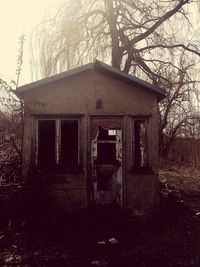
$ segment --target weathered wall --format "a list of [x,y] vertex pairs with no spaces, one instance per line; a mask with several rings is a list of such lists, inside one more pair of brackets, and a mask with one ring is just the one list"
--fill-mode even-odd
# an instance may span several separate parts
[[159,189],[158,176],[154,174],[142,173],[128,173],[127,175],[126,192],[126,207],[129,208],[133,209],[135,215],[143,215],[148,214],[157,209],[158,209],[159,205]]
[[[26,105],[25,106],[29,112],[36,114],[67,114],[86,113],[84,112],[95,114],[126,114],[143,115],[152,114],[155,110],[156,106],[155,105],[156,98],[154,94],[143,89],[131,86],[126,83],[96,72],[89,71],[79,75],[58,81],[42,87],[33,89],[28,92],[24,93],[24,97]],[[100,98],[103,102],[103,109],[97,110],[96,107],[96,100]]]
[[[124,201],[129,206],[135,205],[138,198],[143,203],[153,203],[155,200],[155,193],[156,176],[149,175],[137,175],[130,173],[132,167],[132,138],[131,127],[132,116],[149,116],[149,140],[148,144],[149,148],[149,162],[155,172],[157,171],[158,153],[157,118],[157,99],[153,93],[143,89],[135,87],[106,75],[101,74],[91,70],[72,77],[54,82],[50,84],[31,90],[23,95],[25,103],[24,147],[23,156],[24,156],[23,169],[24,178],[28,175],[32,162],[34,162],[34,146],[35,142],[34,121],[35,116],[54,115],[58,116],[65,115],[82,115],[82,120],[81,143],[83,154],[83,171],[79,176],[78,180],[72,175],[68,175],[68,180],[75,182],[71,188],[74,193],[71,193],[71,199],[78,203],[87,203],[87,198],[86,179],[88,175],[87,169],[87,165],[90,161],[90,143],[88,138],[90,130],[89,127],[90,115],[120,115],[124,116],[123,141],[124,139],[123,152],[124,161],[123,166],[124,191],[126,195],[124,195]],[[59,198],[65,199],[65,193],[59,193],[54,188],[54,195],[59,195]],[[102,105],[97,108],[97,102],[100,98]],[[68,183],[66,179],[64,186]],[[81,186],[77,181],[81,181]]]
[[41,193],[47,202],[48,200],[47,206],[51,206],[51,209],[56,212],[59,211],[71,211],[79,209],[86,207],[87,203],[87,196],[86,181],[84,173],[56,173],[52,174],[48,174],[45,178],[46,180],[41,188]]

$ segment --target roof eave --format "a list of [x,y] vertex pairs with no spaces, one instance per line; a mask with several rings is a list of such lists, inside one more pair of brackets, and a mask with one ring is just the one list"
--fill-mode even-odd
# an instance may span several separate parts
[[138,85],[143,88],[147,89],[156,94],[157,94],[158,100],[159,101],[166,97],[165,92],[161,89],[151,84],[131,75],[121,71],[115,68],[100,61],[97,60],[93,63],[89,63],[85,65],[64,72],[59,74],[57,74],[41,80],[33,82],[29,84],[18,87],[15,93],[18,97],[22,97],[24,93],[25,93],[33,89],[44,86],[50,83],[67,78],[86,71],[94,69],[95,70],[102,73],[111,75],[116,78],[116,79],[121,80],[130,84],[134,84]]
[[62,73],[58,74],[45,78],[41,80],[35,81],[29,84],[24,85],[17,88],[16,93],[17,95],[21,95],[26,92],[36,88],[41,87],[53,82],[64,79],[68,77],[71,77],[79,73],[89,70],[93,68],[93,63],[88,63],[88,64],[75,68],[71,70],[68,70]]

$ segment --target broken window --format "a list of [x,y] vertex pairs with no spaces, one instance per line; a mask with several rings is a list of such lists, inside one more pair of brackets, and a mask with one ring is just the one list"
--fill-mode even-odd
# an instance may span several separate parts
[[55,121],[51,120],[42,120],[38,121],[38,166],[41,168],[49,168],[55,165]]
[[37,136],[38,136],[36,144],[36,165],[40,168],[51,168],[55,166],[55,165],[60,167],[64,169],[74,169],[78,167],[79,161],[79,120],[68,120],[54,119],[44,120],[40,119],[42,120],[38,120],[38,131]]
[[112,133],[116,130],[108,130],[101,127],[99,127],[99,131],[97,139],[97,161],[98,163],[109,164],[115,162],[116,158],[116,135],[115,135]]
[[139,168],[148,167],[148,142],[147,127],[147,123],[146,119],[134,119],[134,166],[135,168]]

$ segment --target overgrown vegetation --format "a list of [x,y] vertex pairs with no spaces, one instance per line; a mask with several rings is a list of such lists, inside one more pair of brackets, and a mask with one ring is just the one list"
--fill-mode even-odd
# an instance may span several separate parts
[[22,71],[24,46],[25,36],[21,35],[19,39],[19,46],[17,58],[17,66],[16,68],[17,82],[13,81],[9,84],[0,77],[0,185],[17,183],[21,181],[22,154],[23,144],[23,103],[15,94],[13,89],[17,87],[19,82],[21,71]]
[[0,99],[0,143],[0,185],[4,184],[20,182],[19,181],[21,173],[22,149],[22,112],[20,102],[17,98],[12,91],[12,86],[8,84],[0,78],[0,90],[1,94]]
[[[199,266],[200,262],[199,251],[200,247],[199,240],[200,236],[199,231],[199,215],[193,212],[185,205],[174,200],[162,203],[161,212],[153,217],[145,221],[141,218],[134,217],[129,214],[118,211],[99,211],[60,217],[52,217],[42,221],[40,217],[34,217],[34,221],[22,219],[16,223],[10,221],[4,231],[0,231],[0,265],[23,266],[29,267],[34,266],[40,267],[61,266],[74,266],[78,267],[89,266],[105,266],[109,267],[124,266],[152,267],[157,266]],[[113,238],[117,243],[112,244],[109,239]]]

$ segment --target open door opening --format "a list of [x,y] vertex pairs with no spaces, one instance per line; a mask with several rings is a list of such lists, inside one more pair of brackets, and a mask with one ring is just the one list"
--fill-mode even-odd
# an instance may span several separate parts
[[92,164],[93,186],[93,199],[96,204],[112,204],[116,203],[122,206],[122,132],[121,125],[118,121],[117,125],[113,125],[113,118],[110,124],[107,118],[106,122],[100,121],[98,127],[96,127],[96,137],[93,139],[91,144],[92,148]]

